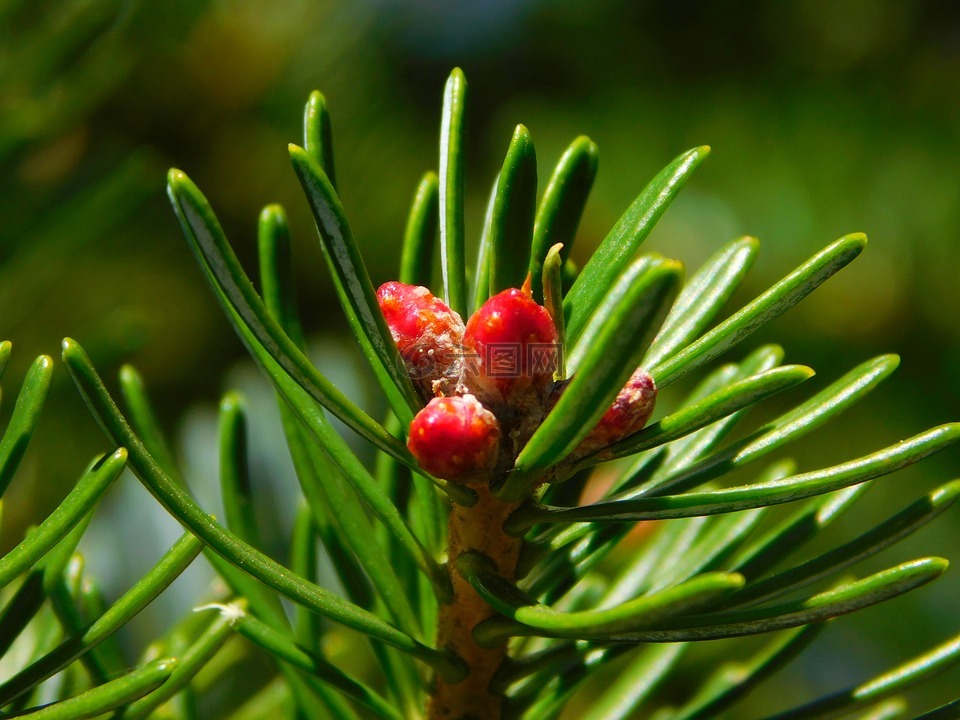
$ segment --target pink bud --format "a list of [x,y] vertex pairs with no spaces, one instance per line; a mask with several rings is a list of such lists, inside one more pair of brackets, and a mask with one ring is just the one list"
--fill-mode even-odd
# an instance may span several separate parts
[[582,457],[604,448],[637,432],[643,428],[652,414],[656,403],[657,390],[654,380],[645,370],[638,368],[633,374],[598,423],[577,447],[573,453],[573,457]]

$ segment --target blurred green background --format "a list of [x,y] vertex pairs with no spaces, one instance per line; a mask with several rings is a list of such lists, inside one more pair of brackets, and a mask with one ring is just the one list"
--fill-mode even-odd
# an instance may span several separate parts
[[[789,361],[813,365],[819,387],[873,354],[897,351],[904,359],[894,380],[833,426],[802,441],[797,457],[826,464],[878,448],[935,424],[960,418],[960,7],[953,2],[878,0],[703,3],[675,2],[492,0],[487,2],[244,0],[232,2],[6,1],[0,10],[0,337],[15,342],[2,417],[26,367],[39,352],[55,355],[65,334],[79,339],[107,377],[123,362],[133,362],[147,378],[166,426],[180,435],[183,454],[204,454],[203,423],[229,378],[244,377],[243,350],[202,281],[163,194],[166,167],[180,166],[205,190],[240,256],[253,269],[256,214],[267,202],[282,202],[291,215],[298,282],[307,326],[327,354],[352,364],[306,203],[287,159],[286,142],[300,142],[301,107],[311,89],[323,90],[332,109],[339,190],[376,284],[393,277],[407,205],[422,171],[435,168],[442,85],[451,67],[461,65],[469,80],[468,233],[476,242],[483,205],[515,123],[527,124],[537,144],[542,179],[573,136],[586,133],[600,145],[600,171],[574,253],[585,259],[645,183],[674,156],[693,145],[710,144],[714,152],[659,225],[647,245],[695,267],[723,242],[746,233],[762,239],[761,256],[738,300],[747,300],[824,245],[846,232],[863,231],[872,239],[864,256],[757,339],[783,342]],[[815,646],[820,649],[753,702],[755,708],[783,706],[784,687],[804,698],[813,687],[836,688],[958,631],[956,570],[932,589],[837,625]],[[92,453],[106,446],[61,372],[52,406],[5,503],[4,548],[55,503]],[[937,483],[960,475],[960,454],[953,450],[885,482],[836,532],[849,538],[865,519],[880,519]],[[886,556],[939,553],[960,560],[960,524],[955,513]],[[908,613],[911,635],[895,632]],[[925,697],[944,700],[946,684]]]

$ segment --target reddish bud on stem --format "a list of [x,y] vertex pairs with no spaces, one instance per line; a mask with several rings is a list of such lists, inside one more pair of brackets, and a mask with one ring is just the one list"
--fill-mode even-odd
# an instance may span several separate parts
[[643,428],[652,414],[656,403],[657,390],[654,380],[645,370],[638,368],[633,374],[598,423],[572,453],[574,457],[582,457],[623,439]]
[[408,373],[425,398],[449,391],[447,384],[455,385],[460,373],[461,363],[461,344],[465,326],[460,316],[439,299],[432,295],[427,288],[393,281],[384,284],[376,291],[379,304]]
[[507,289],[490,298],[468,321],[463,339],[466,347],[476,354],[474,365],[468,367],[464,378],[468,387],[475,390],[486,401],[494,403],[506,402],[531,387],[542,388],[552,379],[558,352],[556,328],[547,310],[535,302],[529,294],[519,289]]
[[420,466],[427,472],[435,476],[452,481],[464,482],[482,475],[493,467],[499,451],[500,428],[497,418],[473,396],[468,394],[463,396],[433,398],[414,418],[410,427],[408,447]]

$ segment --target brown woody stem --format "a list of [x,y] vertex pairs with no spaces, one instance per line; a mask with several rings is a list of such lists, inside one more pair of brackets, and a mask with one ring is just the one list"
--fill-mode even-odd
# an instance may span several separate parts
[[482,648],[473,641],[472,630],[479,622],[494,615],[495,611],[479,597],[472,587],[456,570],[456,561],[460,554],[467,552],[483,553],[496,563],[499,574],[513,582],[523,539],[507,535],[502,529],[504,521],[519,505],[495,499],[486,487],[478,488],[478,502],[472,507],[454,505],[450,513],[448,532],[448,560],[454,591],[453,603],[440,606],[437,647],[448,648],[464,660],[469,668],[469,675],[461,682],[449,685],[438,678],[435,692],[428,705],[428,720],[495,720],[501,717],[503,697],[489,692],[490,679],[506,658],[506,645],[494,648]]

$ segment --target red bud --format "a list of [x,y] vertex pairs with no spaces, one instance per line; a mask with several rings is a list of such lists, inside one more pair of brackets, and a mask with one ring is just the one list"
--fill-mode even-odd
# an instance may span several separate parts
[[520,289],[508,289],[490,298],[468,321],[463,339],[465,347],[475,353],[474,364],[468,366],[465,377],[466,385],[477,391],[485,401],[496,403],[507,401],[531,387],[541,388],[552,379],[558,356],[557,331],[547,310]]
[[449,390],[446,385],[455,385],[461,370],[461,347],[464,325],[460,316],[424,287],[392,281],[384,284],[376,291],[379,304],[408,373],[425,398]]
[[468,394],[463,396],[433,398],[414,418],[410,427],[408,447],[420,466],[427,472],[435,476],[453,481],[465,481],[483,474],[491,469],[495,463],[499,450],[500,429],[498,419],[473,396]]

